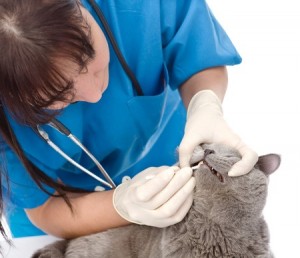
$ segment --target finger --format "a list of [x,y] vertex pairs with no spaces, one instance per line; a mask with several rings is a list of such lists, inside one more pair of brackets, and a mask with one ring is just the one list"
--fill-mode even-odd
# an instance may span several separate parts
[[244,175],[248,173],[252,170],[254,166],[257,162],[258,160],[258,156],[255,152],[250,149],[246,147],[245,147],[240,150],[239,150],[242,156],[242,158],[239,162],[235,163],[228,173],[228,175],[233,177],[238,176]]
[[172,224],[178,223],[178,222],[182,221],[185,216],[186,216],[190,209],[193,203],[194,197],[193,193],[191,193],[183,204],[179,209],[175,215],[171,218],[172,220]]
[[176,194],[163,205],[159,208],[154,211],[155,212],[154,216],[158,218],[164,219],[173,217],[177,213],[180,208],[186,201],[193,192],[195,185],[195,178],[193,177],[189,179],[189,180]]
[[190,139],[189,137],[185,136],[184,137],[182,140],[178,149],[179,153],[179,163],[181,168],[190,166],[190,162],[192,154],[195,148],[202,143],[209,143],[207,142],[206,142],[204,137],[201,137],[201,135],[197,135],[197,139],[192,138]]
[[183,204],[173,216],[165,220],[160,220],[163,222],[157,227],[165,227],[176,224],[177,223],[181,221],[182,221],[189,211],[192,205],[193,201],[193,193],[191,193]]
[[136,187],[135,192],[135,198],[137,202],[146,202],[152,198],[163,189],[166,187],[173,177],[177,168],[178,167],[171,167],[167,169],[156,175],[151,178],[151,177],[144,183]]
[[198,162],[204,158],[204,151],[202,146],[198,145],[199,146],[196,146],[193,152],[192,156],[190,160],[190,164],[193,165],[196,163],[200,163]]
[[150,167],[137,174],[133,179],[136,183],[136,184],[141,185],[148,181],[150,179],[151,179],[158,174],[159,174],[164,171],[171,167],[167,166],[162,166],[160,167]]
[[160,192],[147,202],[143,204],[143,207],[152,210],[156,209],[165,203],[185,185],[190,179],[192,175],[192,170],[190,167],[186,167],[182,169],[178,171],[177,171],[167,186]]

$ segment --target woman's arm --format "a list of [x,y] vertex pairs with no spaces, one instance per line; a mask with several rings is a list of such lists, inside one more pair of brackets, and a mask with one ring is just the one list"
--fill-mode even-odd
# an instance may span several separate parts
[[196,146],[203,143],[222,143],[237,149],[243,158],[233,166],[229,172],[229,176],[239,176],[248,173],[253,167],[257,161],[258,157],[256,153],[247,146],[240,138],[237,134],[233,132],[224,119],[223,114],[221,101],[223,100],[227,86],[227,77],[226,68],[222,67],[216,67],[205,70],[194,75],[182,85],[180,91],[184,102],[187,107],[187,119],[184,136],[179,147],[179,159],[181,167],[190,166],[190,158]]
[[26,210],[28,217],[37,227],[50,234],[64,238],[71,238],[103,231],[108,229],[127,225],[131,222],[139,224],[157,227],[165,227],[177,223],[183,219],[191,207],[193,200],[193,192],[195,185],[195,179],[193,176],[192,169],[188,168],[180,169],[175,166],[169,167],[165,166],[148,168],[139,173],[130,180],[122,183],[116,189],[103,192],[96,192],[85,194],[74,194],[69,193],[68,196],[73,208],[73,213],[63,199],[58,197],[50,197],[48,201],[42,205],[36,208]]
[[222,66],[223,67],[215,67],[209,68],[198,73],[194,75],[183,84],[180,88],[180,93],[184,103],[187,108],[192,97],[198,92],[202,90],[212,90],[219,98],[222,102],[225,95],[227,87],[228,81],[227,68]]
[[110,228],[118,227],[130,224],[130,223],[121,217],[115,210],[113,206],[112,198],[114,189],[109,191],[88,193],[86,194],[77,194],[72,193],[68,194],[73,208],[73,213],[63,199],[59,197],[51,197],[42,205],[36,208],[26,210],[27,215],[33,224],[47,233],[59,237],[67,239],[98,232],[106,230]]

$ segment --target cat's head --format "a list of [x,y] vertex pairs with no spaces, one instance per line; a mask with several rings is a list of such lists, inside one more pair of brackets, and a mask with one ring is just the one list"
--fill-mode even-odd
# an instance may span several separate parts
[[280,164],[280,156],[276,154],[270,154],[259,157],[258,161],[251,171],[246,175],[235,177],[229,177],[228,172],[233,165],[242,158],[240,154],[235,150],[226,146],[218,144],[204,144],[195,151],[191,161],[193,165],[200,163],[198,168],[195,170],[194,175],[196,179],[196,185],[194,203],[193,208],[205,215],[221,223],[241,223],[245,219],[260,217],[265,204],[267,193],[268,179],[269,175],[276,171]]

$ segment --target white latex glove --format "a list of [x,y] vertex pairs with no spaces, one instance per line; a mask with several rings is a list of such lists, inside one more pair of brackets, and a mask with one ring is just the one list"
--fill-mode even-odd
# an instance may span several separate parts
[[185,216],[191,207],[193,200],[193,190],[195,186],[195,179],[192,175],[192,171],[189,167],[181,169],[177,167],[164,167],[166,166],[156,168],[152,167],[145,170],[138,174],[129,181],[127,181],[121,184],[114,190],[113,199],[114,207],[121,217],[133,223],[157,227],[165,227],[180,222]]
[[221,102],[214,92],[210,90],[203,90],[193,96],[188,107],[187,116],[187,120],[185,128],[185,133],[179,148],[179,161],[181,167],[190,166],[190,159],[195,147],[202,143],[222,143],[232,147],[238,150],[242,157],[241,161],[236,163],[229,172],[229,176],[238,176],[246,174],[253,168],[258,159],[257,154],[246,145],[229,127],[224,120],[223,115]]

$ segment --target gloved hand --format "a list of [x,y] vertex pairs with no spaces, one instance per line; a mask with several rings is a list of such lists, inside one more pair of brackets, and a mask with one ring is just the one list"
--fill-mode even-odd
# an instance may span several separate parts
[[241,161],[236,163],[229,172],[229,176],[238,176],[249,173],[259,158],[257,154],[246,145],[228,126],[223,118],[223,115],[221,103],[219,99],[213,91],[209,90],[204,90],[195,94],[192,98],[188,107],[187,115],[187,119],[184,136],[179,147],[179,158],[180,166],[183,167],[190,166],[190,159],[195,147],[202,143],[222,143],[231,146],[239,151],[242,157]]
[[191,207],[193,200],[193,190],[195,186],[195,179],[192,175],[192,170],[188,167],[181,169],[177,167],[152,167],[145,170],[138,174],[129,181],[127,181],[121,184],[114,190],[113,199],[113,203],[114,207],[121,217],[133,223],[157,227],[165,227],[180,222],[185,216]]

